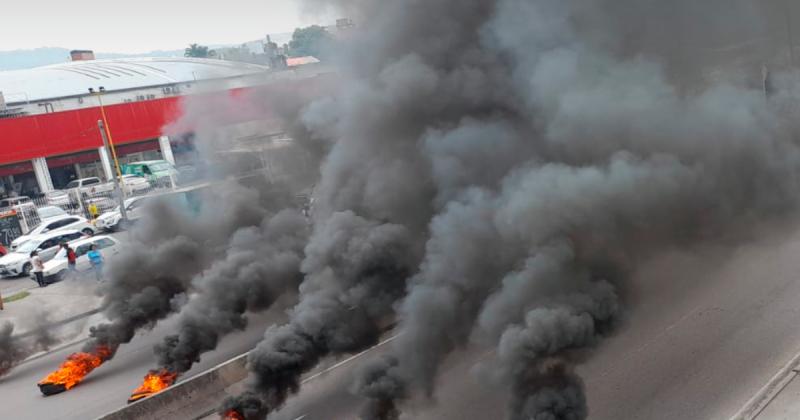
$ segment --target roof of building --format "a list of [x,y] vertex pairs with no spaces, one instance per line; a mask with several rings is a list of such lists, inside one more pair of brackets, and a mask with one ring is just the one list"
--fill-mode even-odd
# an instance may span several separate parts
[[195,81],[228,78],[254,74],[269,71],[268,67],[252,64],[211,59],[189,58],[134,58],[128,59],[77,61],[22,70],[0,71],[0,90],[3,94],[7,103],[26,102],[88,94],[88,89],[103,86],[107,92]]

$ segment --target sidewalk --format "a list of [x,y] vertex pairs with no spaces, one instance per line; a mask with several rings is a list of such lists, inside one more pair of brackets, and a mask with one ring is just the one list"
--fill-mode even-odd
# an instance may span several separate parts
[[97,283],[92,279],[74,279],[52,284],[44,288],[39,288],[32,280],[27,280],[31,287],[19,289],[9,294],[3,293],[3,297],[7,298],[18,292],[27,291],[30,295],[19,300],[5,303],[5,310],[0,311],[0,323],[10,320],[15,326],[15,334],[20,334],[29,330],[35,325],[34,320],[38,317],[46,317],[48,324],[55,324],[92,311],[98,309],[102,302],[102,298],[96,294]]

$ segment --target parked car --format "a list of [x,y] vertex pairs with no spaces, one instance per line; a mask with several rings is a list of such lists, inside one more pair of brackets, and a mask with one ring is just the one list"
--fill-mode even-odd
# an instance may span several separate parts
[[137,175],[145,178],[154,186],[164,186],[169,185],[173,182],[177,181],[178,173],[172,164],[164,160],[151,160],[131,163],[122,165],[122,170],[123,174]]
[[126,195],[142,194],[150,190],[151,186],[148,180],[142,176],[134,175],[122,175],[122,187]]
[[96,194],[113,192],[114,188],[112,183],[102,181],[96,177],[89,177],[74,180],[69,182],[66,186],[66,190],[77,190],[82,196],[91,196]]
[[9,197],[0,199],[0,209],[11,208],[25,206],[35,206],[31,199],[26,196],[18,196],[16,197]]
[[58,251],[61,242],[65,241],[69,242],[85,236],[79,231],[73,229],[42,234],[31,238],[12,251],[0,258],[0,275],[5,276],[10,276],[29,275],[31,271],[32,267],[30,255],[31,251],[37,250],[43,261],[47,261],[54,257]]
[[67,192],[60,190],[52,190],[44,194],[46,203],[53,206],[58,206],[64,208],[72,206],[73,202]]
[[95,231],[94,227],[84,218],[80,216],[68,215],[47,220],[26,234],[14,239],[11,244],[11,249],[15,250],[20,246],[38,235],[60,231],[73,230],[81,231],[85,235],[93,235]]
[[[106,231],[113,232],[125,227],[120,225],[122,217],[119,205],[113,209],[102,214],[95,220],[95,227]],[[129,225],[138,220],[142,215],[142,209],[149,200],[153,197],[141,196],[126,199],[124,202]]]
[[[119,252],[121,245],[118,240],[109,236],[101,235],[88,238],[82,238],[68,243],[76,253],[76,270],[79,272],[85,272],[92,269],[91,265],[86,254],[88,253],[91,245],[95,245],[101,252],[105,258],[110,258]],[[64,274],[68,268],[68,263],[65,250],[62,247],[55,255],[52,259],[44,263],[43,275],[46,283],[50,283],[62,280]]]
[[41,221],[44,222],[48,219],[64,216],[70,215],[60,207],[56,206],[44,206],[37,208],[37,212]]

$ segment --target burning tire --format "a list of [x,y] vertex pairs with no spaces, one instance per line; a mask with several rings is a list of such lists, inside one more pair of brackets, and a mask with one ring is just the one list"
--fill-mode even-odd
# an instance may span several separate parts
[[66,391],[67,387],[63,384],[45,383],[39,383],[38,385],[41,391],[44,396],[49,396],[61,393]]

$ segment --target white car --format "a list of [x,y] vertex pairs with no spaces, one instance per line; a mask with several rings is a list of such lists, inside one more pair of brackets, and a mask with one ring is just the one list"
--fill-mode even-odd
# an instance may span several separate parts
[[33,237],[43,234],[69,230],[77,230],[86,235],[91,235],[95,233],[94,227],[84,218],[80,216],[67,215],[46,220],[27,234],[14,239],[11,243],[11,250],[15,250],[20,246]]
[[15,197],[9,197],[0,199],[0,208],[6,208],[11,207],[11,208],[23,206],[34,206],[33,202],[29,197],[25,196],[19,196]]
[[151,186],[149,182],[146,178],[140,176],[132,175],[122,175],[122,187],[124,190],[125,194],[131,195],[144,193],[150,190]]
[[0,258],[0,275],[7,276],[29,275],[32,268],[30,253],[35,250],[39,252],[39,256],[43,261],[47,261],[55,256],[59,249],[61,242],[69,242],[80,238],[84,236],[81,232],[74,230],[53,232],[33,237],[21,245],[15,250]]
[[68,207],[72,205],[72,201],[68,193],[64,191],[58,190],[53,190],[45,193],[45,199],[47,203],[53,206]]
[[41,221],[45,222],[49,219],[53,219],[53,218],[65,216],[69,216],[70,215],[60,207],[56,206],[45,206],[37,208],[37,212]]
[[71,181],[64,187],[68,190],[76,190],[81,194],[85,196],[91,196],[97,194],[113,192],[114,188],[113,183],[103,181],[96,177],[90,177],[88,178],[82,178]]
[[[76,270],[79,272],[85,272],[91,270],[91,265],[86,254],[88,253],[91,245],[95,245],[105,259],[111,258],[119,252],[121,244],[118,240],[112,237],[103,235],[94,236],[94,237],[79,239],[69,243],[75,252],[76,256]],[[62,247],[52,259],[44,263],[43,275],[46,283],[50,283],[60,281],[68,268],[68,263],[65,251]]]
[[[115,231],[121,229],[120,222],[122,217],[119,206],[117,206],[112,210],[101,214],[95,221],[95,227],[98,229],[102,229],[108,231]],[[126,215],[128,219],[128,223],[132,223],[142,216],[141,210],[151,197],[141,196],[126,199],[124,203],[126,211]]]

